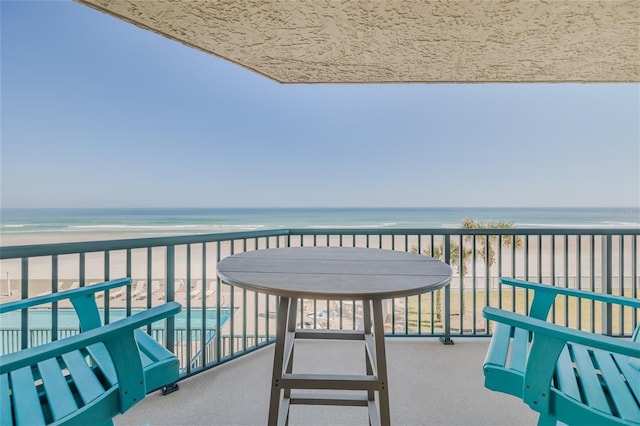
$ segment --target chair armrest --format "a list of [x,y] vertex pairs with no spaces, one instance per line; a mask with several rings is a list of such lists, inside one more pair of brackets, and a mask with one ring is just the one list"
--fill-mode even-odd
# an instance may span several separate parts
[[0,305],[0,314],[23,309],[67,299],[78,299],[84,297],[91,297],[96,293],[127,285],[131,285],[131,278],[122,278],[98,284],[71,290],[64,291],[11,302]]
[[133,331],[153,322],[175,315],[181,310],[181,305],[176,302],[171,302],[155,307],[107,325],[56,341],[5,355],[0,357],[0,375],[51,358],[97,343],[102,342],[106,345],[111,341],[117,340],[123,336],[129,334],[133,337]]
[[483,316],[487,319],[506,324],[533,332],[535,341],[535,334],[539,333],[565,342],[577,343],[586,346],[636,358],[640,358],[640,344],[626,340],[603,335],[586,332],[561,326],[541,320],[516,313],[502,310],[491,307],[485,307],[483,310]]
[[632,307],[640,310],[640,300],[638,299],[606,294],[558,287],[509,278],[501,277],[500,283],[534,291],[534,297],[530,307],[529,316],[538,319],[545,320],[547,317],[557,295],[561,295],[583,299],[588,299],[601,302]]
[[558,294],[567,296],[598,301],[637,308],[640,309],[640,299],[626,297],[601,293],[566,288],[530,282],[511,278],[501,277],[499,283],[532,290],[536,292],[541,291],[546,292],[550,292],[558,296]]

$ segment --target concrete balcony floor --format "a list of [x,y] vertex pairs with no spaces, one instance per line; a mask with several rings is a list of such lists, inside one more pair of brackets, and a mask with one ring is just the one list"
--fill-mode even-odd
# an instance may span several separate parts
[[[490,340],[483,338],[457,338],[453,346],[445,346],[431,338],[386,338],[389,381],[391,419],[393,425],[531,425],[536,423],[537,415],[516,398],[486,390],[483,386],[482,364]],[[272,363],[274,347],[270,346],[180,382],[180,391],[164,396],[156,392],[124,414],[114,419],[115,425],[265,425],[267,420]],[[294,372],[364,374],[364,348],[360,342],[314,341],[296,341]],[[290,425],[368,425],[366,407],[292,406],[290,414]]]

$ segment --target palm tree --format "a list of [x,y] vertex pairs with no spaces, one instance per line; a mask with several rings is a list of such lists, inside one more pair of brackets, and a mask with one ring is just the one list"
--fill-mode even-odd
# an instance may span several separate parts
[[[462,275],[465,276],[468,271],[468,261],[473,257],[473,249],[468,247],[473,243],[474,235],[466,235],[463,240],[463,246],[461,250],[459,243],[452,241],[450,245],[450,265],[455,271],[459,270],[460,261],[462,261]],[[489,235],[484,238],[476,238],[476,255],[484,260],[488,254],[489,266],[495,265],[496,259],[496,251],[495,247],[499,239],[499,235]],[[462,228],[467,229],[509,229],[513,228],[513,223],[504,221],[483,223],[472,219],[465,219],[462,224]],[[422,254],[444,261],[444,249],[442,244],[431,248],[424,248]],[[503,235],[500,239],[503,247],[510,247],[513,241],[516,248],[522,247],[522,238],[519,236]],[[416,253],[419,251],[415,245],[411,247],[411,252]]]
[[[453,270],[457,271],[460,264],[461,251],[459,246],[456,242],[451,242],[450,251],[449,263]],[[422,252],[423,255],[432,257],[444,261],[444,249],[442,245],[429,248],[425,247]],[[434,291],[435,317],[435,321],[441,321],[442,314],[441,289]],[[472,253],[472,249],[462,249],[462,256],[463,261],[462,266],[462,276],[466,275],[467,269],[466,261]],[[418,253],[418,249],[414,244],[410,250],[414,253]]]
[[[473,249],[467,246],[473,242],[474,236],[468,235],[463,238],[463,247],[452,241],[450,245],[450,265],[454,271],[459,270],[460,262],[462,262],[462,276],[466,276],[468,269],[468,260],[473,257]],[[498,235],[489,235],[488,237],[476,239],[476,244],[480,246],[476,250],[476,255],[484,259],[488,254],[489,267],[496,263],[496,256],[494,247],[497,243],[498,239]],[[472,219],[465,219],[462,224],[463,229],[509,229],[513,228],[513,223],[504,221],[498,222],[478,222]],[[425,248],[421,251],[423,255],[432,257],[440,260],[444,260],[444,249],[442,245],[429,248]],[[510,247],[513,241],[516,248],[522,247],[522,239],[519,235],[513,238],[509,235],[503,235],[501,239],[503,247]],[[435,295],[435,316],[437,321],[441,321],[441,299],[440,290],[436,290]],[[418,248],[414,245],[410,250],[414,253],[418,253]]]
[[[456,242],[451,242],[450,249],[449,263],[452,268],[455,271],[459,270],[461,256],[463,260],[462,269],[462,275],[466,275],[467,269],[466,261],[472,253],[472,249],[464,248],[462,251],[462,257],[460,247]],[[442,245],[431,248],[425,247],[422,252],[423,255],[432,257],[444,261],[444,249]],[[415,245],[411,247],[411,252],[416,253],[419,251]]]
[[[498,235],[489,235],[484,238],[475,239],[479,247],[476,252],[478,256],[486,260],[488,255],[489,267],[496,263],[495,245],[498,243]],[[513,223],[504,221],[483,223],[475,221],[472,219],[464,219],[462,226],[465,229],[509,229],[513,228]],[[516,248],[520,248],[522,245],[522,239],[519,235],[514,238],[509,235],[503,235],[501,238],[502,247],[510,247],[513,241]],[[474,236],[468,235],[463,238],[466,243],[472,243]]]

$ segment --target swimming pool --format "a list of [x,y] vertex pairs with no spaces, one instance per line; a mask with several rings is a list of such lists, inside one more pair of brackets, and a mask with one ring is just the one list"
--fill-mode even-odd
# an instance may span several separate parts
[[[52,313],[50,309],[30,309],[28,317],[28,328],[31,330],[50,330],[52,321]],[[215,329],[217,321],[218,314],[220,314],[220,324],[224,325],[231,315],[231,308],[226,308],[216,309],[207,309],[204,313],[204,328],[208,330]],[[68,308],[58,310],[58,329],[79,329],[79,321],[74,309]],[[14,311],[0,315],[0,330],[13,330],[21,328],[21,311]],[[202,324],[203,314],[202,309],[191,309],[191,329],[197,329],[202,328]],[[183,310],[175,316],[175,329],[186,329],[187,323],[187,311]],[[124,308],[113,308],[109,310],[109,321],[113,322],[125,317],[126,311]],[[153,323],[152,329],[164,329],[164,320]],[[144,309],[131,309],[132,315],[136,313],[144,311]],[[104,309],[99,309],[101,317],[104,323]]]

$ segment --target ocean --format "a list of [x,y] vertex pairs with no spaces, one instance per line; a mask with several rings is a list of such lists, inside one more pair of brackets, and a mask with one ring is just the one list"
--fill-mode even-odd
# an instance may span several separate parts
[[284,228],[458,228],[468,218],[478,221],[502,221],[511,222],[515,228],[640,228],[640,208],[147,208],[45,209],[6,209],[0,209],[0,238],[13,241],[18,237],[28,237],[32,241],[40,236],[49,241],[57,236],[66,239],[72,236],[81,240],[96,234],[119,237],[142,237],[229,232],[238,231]]

